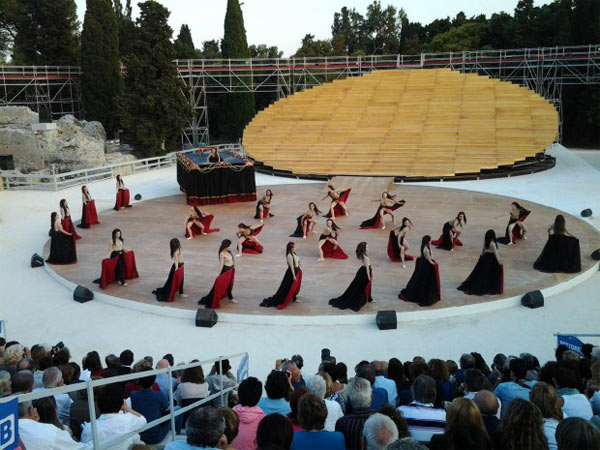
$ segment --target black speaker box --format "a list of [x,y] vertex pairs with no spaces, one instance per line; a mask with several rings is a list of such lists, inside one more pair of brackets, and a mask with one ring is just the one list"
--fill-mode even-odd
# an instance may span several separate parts
[[212,327],[216,324],[218,320],[218,316],[215,310],[211,309],[198,309],[196,316],[195,323],[197,327]]
[[533,309],[545,306],[544,305],[544,298],[542,293],[538,290],[529,292],[522,297],[521,301],[522,305]]
[[134,198],[137,202],[138,201],[142,199],[141,193],[140,195],[139,193],[135,195]]
[[600,249],[598,249],[593,252],[592,251],[591,257],[595,260],[600,260]]
[[80,285],[78,285],[75,289],[73,293],[73,299],[79,303],[83,303],[91,301],[94,297],[94,295],[92,291],[85,287]]
[[378,311],[376,317],[376,322],[377,326],[380,330],[397,329],[397,321],[396,312],[392,310],[388,310],[386,311]]
[[45,263],[43,258],[41,256],[36,253],[34,253],[31,258],[31,267],[34,268],[40,267],[44,266]]
[[592,215],[592,210],[588,208],[581,211],[581,216],[584,217],[591,217]]

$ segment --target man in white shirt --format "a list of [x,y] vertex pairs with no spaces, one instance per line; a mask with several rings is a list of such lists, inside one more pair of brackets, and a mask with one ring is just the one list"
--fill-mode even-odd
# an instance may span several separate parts
[[321,375],[315,375],[307,382],[307,387],[312,394],[324,400],[327,410],[327,415],[324,430],[329,431],[335,431],[335,426],[338,419],[344,415],[339,403],[333,400],[328,400],[324,399],[326,391],[326,383],[324,379]]
[[[61,424],[69,427],[70,417],[70,409],[73,402],[68,394],[63,393],[54,395],[54,397],[56,404],[58,418]],[[34,389],[34,392],[50,389],[63,386],[64,383],[61,370],[56,367],[50,367],[44,371],[42,380],[43,382],[43,388]]]
[[75,442],[67,431],[60,429],[54,425],[39,422],[39,416],[31,401],[27,401],[19,404],[19,436],[24,445],[27,450],[81,450],[91,448],[87,445]]
[[388,403],[395,407],[397,404],[397,398],[398,396],[396,382],[386,377],[387,373],[387,369],[388,363],[383,361],[373,361],[372,365],[374,369],[376,377],[375,380],[374,387],[381,388],[385,389],[388,394]]

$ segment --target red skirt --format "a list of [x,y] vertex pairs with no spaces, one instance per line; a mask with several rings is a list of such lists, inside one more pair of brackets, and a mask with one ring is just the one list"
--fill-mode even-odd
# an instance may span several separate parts
[[[116,280],[116,268],[118,261],[118,256],[111,258],[107,258],[102,261],[102,270],[100,282],[100,286],[103,290],[108,285],[112,283]],[[125,264],[125,279],[133,279],[139,277],[136,266],[135,255],[133,251],[127,251],[123,253],[123,257]]]
[[[200,222],[203,224],[205,233],[211,233],[220,231],[220,229],[218,228],[211,229],[210,226],[215,216],[211,214],[200,218]],[[195,224],[191,226],[192,237],[201,234],[200,228]],[[185,237],[190,237],[186,227]]]
[[342,250],[342,248],[338,245],[336,249],[331,242],[327,241],[323,244],[322,249],[324,258],[343,259],[348,259],[348,255]]
[[85,205],[84,210],[84,215],[83,213],[85,224],[88,226],[99,224],[97,212],[95,204],[95,200],[91,200]]
[[[340,202],[346,203],[348,199],[349,195],[351,191],[351,187],[346,190],[341,192],[339,197],[337,201],[342,201]],[[345,215],[344,210],[338,203],[334,208],[334,213],[336,217],[338,217],[342,215]],[[331,212],[329,212],[323,217],[330,218],[331,216]]]
[[118,211],[122,208],[131,206],[130,205],[130,196],[129,189],[125,189],[121,190],[118,190],[116,196],[116,201],[114,209]]
[[80,238],[82,237],[78,235],[75,230],[72,220],[70,216],[69,216],[64,219],[61,220],[61,224],[64,230],[68,232],[73,234],[73,238],[76,240],[82,239]]

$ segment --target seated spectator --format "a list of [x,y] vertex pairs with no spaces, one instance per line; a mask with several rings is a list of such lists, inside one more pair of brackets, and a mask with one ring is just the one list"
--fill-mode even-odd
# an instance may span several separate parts
[[481,390],[474,396],[473,401],[478,408],[487,432],[494,441],[500,421],[498,417],[498,413],[500,410],[498,399],[491,391]]
[[499,427],[499,441],[495,447],[502,449],[527,450],[544,450],[548,449],[548,444],[544,435],[543,428],[543,418],[540,410],[537,406],[530,402],[521,398],[515,398],[510,404],[502,418]]
[[[258,450],[287,450],[291,449],[294,436],[291,424],[282,416],[278,414],[271,414],[264,417],[259,423],[257,431],[256,439]],[[298,389],[304,389],[302,387]]]
[[91,351],[85,356],[83,364],[82,379],[85,381],[94,377],[102,377],[103,369],[100,357],[97,351]]
[[35,369],[33,370],[34,380],[34,388],[44,387],[42,381],[43,372],[47,367],[42,367],[42,362],[46,357],[48,353],[46,348],[42,345],[33,345],[31,352],[31,357],[33,360],[35,365]]
[[347,399],[344,390],[346,385],[334,380],[337,378],[336,365],[332,362],[325,361],[320,364],[318,374],[324,378],[326,385],[325,399],[334,401],[338,403],[343,413],[345,413]]
[[372,390],[372,400],[371,409],[375,410],[389,404],[387,391],[382,388],[374,387],[375,383],[375,373],[370,363],[366,361],[363,361],[356,366],[355,371],[357,377],[363,378],[367,380],[371,384]]
[[68,428],[62,425],[59,421],[57,413],[56,405],[54,397],[50,396],[50,397],[41,398],[33,401],[33,405],[38,413],[40,423],[44,423],[53,425],[60,429],[68,431]]
[[[410,389],[410,383],[407,377],[405,376],[404,367],[400,360],[396,358],[391,358],[388,363],[387,373],[387,377],[395,382],[397,394],[406,389]],[[398,402],[398,398],[396,401]]]
[[265,385],[266,397],[261,398],[258,405],[266,415],[273,414],[279,414],[286,417],[291,411],[288,401],[291,386],[288,377],[284,372],[273,370],[267,377]]
[[32,373],[28,370],[24,370],[18,372],[13,375],[11,382],[11,389],[12,393],[28,393],[32,391],[34,383],[34,377]]
[[[135,431],[147,424],[146,419],[140,414],[134,410],[128,407],[124,400],[120,384],[111,384],[105,386],[98,392],[97,403],[100,415],[97,420],[97,433],[100,444],[107,443],[119,437]],[[134,443],[141,443],[139,433],[110,448],[116,450],[125,449]],[[91,425],[87,422],[83,428],[81,436],[81,442],[87,443],[93,440]]]
[[409,438],[400,439],[390,444],[387,448],[387,450],[429,450],[428,447],[409,437]]
[[345,450],[344,435],[340,432],[332,432],[324,430],[325,422],[327,415],[327,409],[323,399],[312,394],[308,393],[303,396],[299,402],[298,420],[303,430],[294,433],[292,445],[292,449],[297,450],[329,449],[336,450]]
[[105,357],[106,370],[105,368],[102,376],[107,377],[108,372],[112,377],[114,373],[114,376],[123,375],[126,373],[121,373],[121,362],[119,357],[113,354],[110,354]]
[[[444,434],[433,435],[431,439],[430,447],[438,449],[448,448],[454,446],[454,440],[460,436],[461,440],[463,435],[462,430],[470,430],[477,429],[481,432],[477,434],[487,436],[487,432],[485,426],[478,408],[472,400],[458,397],[451,403],[446,412],[446,425]],[[491,447],[491,441],[488,437],[489,447]],[[465,446],[455,448],[466,449]],[[456,432],[459,428],[462,432]]]
[[580,393],[577,389],[577,376],[574,371],[565,367],[557,369],[555,377],[555,381],[558,395],[562,401],[562,410],[566,417],[579,417],[589,421],[593,415],[591,404],[585,395]]
[[0,370],[0,397],[5,397],[11,394],[11,375],[8,371]]
[[18,363],[16,369],[18,371],[24,370],[28,370],[32,372],[32,373],[35,372],[36,368],[36,364],[35,364],[34,360],[28,357],[23,357]]
[[284,373],[288,371],[291,375],[291,380],[292,386],[294,390],[302,386],[307,386],[302,376],[301,370],[296,364],[296,363],[290,360],[285,360],[282,364],[281,369]]
[[194,450],[198,449],[211,450],[223,449],[227,448],[227,438],[225,435],[225,420],[219,409],[210,406],[206,406],[195,411],[191,416],[187,423],[186,432],[187,437],[186,441],[178,441],[170,442],[165,448],[165,450]]
[[436,400],[435,404],[439,407],[443,407],[444,402],[452,399],[453,390],[450,381],[450,375],[445,362],[440,359],[431,359],[428,364],[429,370],[429,374],[436,382],[438,393],[440,394]]
[[464,377],[466,369],[472,369],[476,368],[476,362],[475,357],[469,353],[465,353],[461,355],[459,362],[460,367],[457,371],[454,378],[457,385],[464,383]]
[[71,437],[68,432],[52,424],[43,423],[39,422],[39,415],[31,401],[26,401],[19,404],[18,409],[19,420],[18,424],[19,430],[19,436],[25,448],[34,450],[38,449],[51,450],[77,450],[86,448],[85,444],[81,444],[74,441]]
[[408,425],[406,421],[396,407],[390,405],[386,405],[377,411],[377,413],[382,414],[390,418],[395,424],[397,428],[398,434],[398,439],[410,437],[410,434],[408,429]]
[[203,370],[201,366],[198,366],[185,369],[179,385],[178,385],[174,394],[174,398],[178,405],[185,406],[196,401],[208,397],[208,384],[205,380]]
[[311,393],[319,398],[324,400],[327,411],[326,419],[324,429],[331,432],[335,431],[335,426],[338,419],[344,416],[340,404],[332,400],[326,400],[324,399],[326,392],[326,384],[325,380],[322,376],[317,374],[308,380],[307,387]]
[[335,431],[341,432],[344,436],[345,440],[346,449],[360,449],[362,444],[362,433],[364,424],[369,417],[374,413],[370,407],[372,400],[372,391],[370,383],[365,378],[355,377],[347,384],[346,390],[352,410],[352,412],[345,415],[337,421]]
[[[70,409],[73,401],[68,394],[55,394],[54,398],[56,402],[58,417],[61,424],[68,426],[70,419]],[[56,367],[50,367],[44,371],[43,378],[43,388],[36,389],[35,391],[39,391],[59,387],[64,385],[61,371]]]
[[[83,427],[86,422],[90,422],[90,414],[87,393],[87,389],[77,391],[78,396],[74,400],[71,406],[70,413],[70,421],[69,425],[72,435],[75,439],[80,440]],[[97,405],[95,405],[96,417],[100,415]],[[95,395],[100,388],[95,388]]]
[[293,392],[290,398],[290,403],[289,401],[291,411],[287,416],[288,421],[291,423],[293,431],[294,432],[302,430],[297,418],[298,408],[298,404],[301,397],[305,394],[309,392],[308,388],[304,387],[300,387]]
[[557,394],[553,386],[543,382],[538,382],[532,389],[530,393],[530,401],[540,409],[543,419],[543,431],[548,443],[549,450],[557,450],[557,444],[555,436],[557,427],[559,423],[563,418],[563,414]]
[[592,363],[590,369],[591,375],[586,392],[586,394],[590,401],[594,415],[600,415],[600,361],[596,361]]
[[[219,365],[218,361],[215,362],[208,377],[206,377],[209,387],[209,394],[212,395],[220,391],[233,387],[237,384],[237,379],[231,372],[231,367],[228,359],[223,359],[220,366]],[[212,400],[212,404],[217,407],[229,405],[229,399],[234,393],[233,391],[229,391],[223,394],[223,399],[219,396]]]
[[410,381],[408,388],[401,391],[398,396],[398,405],[407,405],[413,400],[411,388],[412,383],[418,376],[423,375],[429,375],[429,368],[427,364],[423,361],[419,361],[415,362],[406,362],[405,373],[408,373]]
[[53,359],[53,365],[57,367],[61,365],[67,364],[70,362],[71,356],[70,351],[68,347],[62,346],[64,347],[60,348],[55,347],[56,351],[54,354]]
[[[476,393],[482,390],[486,390],[491,389],[490,383],[483,373],[478,369],[466,369],[464,376],[464,398],[474,399]],[[499,406],[497,414],[498,419],[500,419],[501,406],[501,402],[497,398],[497,402]],[[489,387],[485,386],[488,385]]]
[[131,350],[127,349],[123,351],[119,356],[120,364],[119,371],[119,375],[124,375],[132,373],[132,365],[134,361],[134,354]]
[[556,431],[556,439],[559,450],[596,450],[600,448],[600,430],[582,418],[567,418],[560,422]]
[[499,353],[494,356],[493,362],[491,368],[491,372],[488,378],[493,387],[498,380],[502,378],[504,371],[504,366],[507,359],[503,353]]
[[398,393],[395,381],[387,378],[388,363],[384,361],[373,361],[372,364],[375,374],[375,379],[374,388],[382,388],[386,390],[388,395],[388,403],[393,406],[397,406],[397,401]]
[[[174,393],[177,387],[177,380],[173,377],[166,373],[156,374],[156,384],[158,385],[160,392],[164,394],[168,399],[169,393],[170,385]],[[164,369],[169,367],[169,363],[166,359],[162,359],[157,362],[156,369]]]
[[24,347],[18,343],[13,344],[13,345],[6,347],[1,361],[0,370],[4,370],[8,372],[12,375],[17,371],[17,364],[25,355],[24,351]]
[[406,420],[409,427],[409,432],[414,439],[424,444],[428,444],[434,434],[443,434],[445,430],[446,420],[446,413],[444,409],[433,408],[437,393],[436,383],[434,379],[427,375],[420,375],[414,381],[411,388],[413,400],[409,405],[400,406],[398,409]]
[[387,416],[379,413],[375,413],[368,418],[364,425],[363,432],[363,450],[386,450],[390,444],[398,439],[398,430],[395,423]]
[[258,426],[265,414],[257,405],[262,395],[262,383],[254,377],[249,377],[241,382],[238,388],[239,404],[233,408],[239,418],[239,428],[238,435],[232,443],[232,447],[237,450],[253,450],[257,448],[256,443],[256,435]]
[[231,408],[225,407],[220,407],[219,410],[223,416],[225,420],[225,426],[224,433],[227,439],[228,448],[230,448],[233,441],[238,434],[239,428],[239,419],[237,415]]
[[[131,394],[131,403],[132,409],[142,414],[148,423],[158,419],[169,413],[170,406],[167,398],[161,391],[154,391],[151,389],[155,381],[156,375],[139,378],[139,383],[142,389]],[[156,444],[162,441],[170,429],[170,423],[167,421],[141,433],[139,437],[147,444]]]
[[470,425],[454,425],[451,430],[442,435],[438,435],[434,436],[429,446],[429,450],[493,450],[494,446],[492,441],[488,434],[478,426]]
[[529,353],[520,353],[519,358],[526,362],[527,369],[526,380],[531,381],[538,381],[539,379],[540,368],[538,359],[533,355]]
[[495,388],[494,392],[501,402],[501,417],[503,416],[510,405],[511,402],[518,398],[528,400],[530,391],[535,382],[535,381],[526,381],[527,368],[526,363],[520,359],[516,358],[511,360],[509,364],[510,378],[511,381],[501,383]]

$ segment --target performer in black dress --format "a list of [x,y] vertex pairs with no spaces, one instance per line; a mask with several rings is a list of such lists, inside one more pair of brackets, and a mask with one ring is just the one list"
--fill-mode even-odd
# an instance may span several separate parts
[[488,230],[485,235],[483,249],[476,265],[471,273],[468,277],[457,289],[463,291],[467,294],[472,295],[495,295],[503,293],[503,267],[498,250],[495,232],[492,230]]
[[53,264],[69,264],[76,263],[77,259],[75,241],[72,234],[64,229],[58,217],[58,213],[52,211],[51,216],[51,224],[50,235],[51,239],[50,246],[50,252],[46,262]]
[[[170,298],[176,271],[181,267],[184,266],[181,250],[181,246],[180,242],[176,237],[170,240],[170,253],[173,263],[170,269],[167,280],[163,286],[152,291],[158,301],[172,301],[175,299]],[[181,297],[186,298],[187,296],[183,291],[184,280],[182,275],[178,291]]]
[[524,223],[524,221],[530,213],[531,211],[526,209],[517,202],[516,201],[511,203],[511,209],[509,212],[509,221],[505,231],[504,237],[499,238],[498,242],[505,245],[512,245],[519,239],[527,239],[526,235],[527,229]]
[[265,225],[259,223],[251,226],[247,225],[241,222],[238,226],[238,230],[237,234],[238,240],[236,257],[241,257],[243,249],[243,243],[247,241],[254,244],[254,246],[260,249],[260,252],[262,252],[262,246],[260,242],[254,233],[254,232]]
[[347,256],[340,247],[337,239],[338,235],[338,231],[342,229],[335,223],[333,219],[327,219],[325,229],[319,238],[318,247],[320,257],[319,257],[318,261],[324,261],[325,256],[330,258],[339,259],[347,259]]
[[265,194],[257,203],[256,208],[256,212],[254,218],[258,219],[262,222],[264,218],[271,217],[275,216],[270,212],[271,206],[271,202],[273,195],[272,191],[269,189],[267,189]]
[[116,186],[117,192],[116,197],[116,201],[114,209],[118,211],[124,207],[131,207],[130,202],[129,194],[129,190],[125,188],[121,175],[116,175]]
[[117,264],[115,270],[116,279],[118,283],[124,286],[128,286],[125,280],[125,263],[123,255],[125,251],[124,246],[124,242],[121,231],[120,229],[114,229],[112,232],[112,242],[110,248],[110,258],[118,257]]
[[210,155],[209,153],[208,160],[209,162],[214,164],[220,162],[221,162],[220,156],[217,148],[215,147],[210,150]]
[[370,259],[367,252],[367,242],[360,242],[356,249],[356,256],[361,261],[361,265],[354,278],[344,293],[340,297],[329,300],[329,304],[340,309],[351,309],[358,312],[367,302],[373,302],[371,295],[373,274],[370,263]]
[[578,239],[571,235],[566,229],[564,216],[557,215],[553,225],[548,230],[548,239],[541,254],[534,263],[534,268],[543,272],[551,272],[576,273],[581,271],[581,264],[580,247]]
[[444,223],[442,231],[442,234],[438,240],[431,241],[431,244],[436,246],[438,248],[444,249],[449,251],[453,251],[455,245],[462,246],[462,242],[458,239],[461,233],[461,229],[466,225],[467,221],[465,213],[461,211],[457,215],[456,217]]
[[336,215],[344,215],[349,216],[349,214],[346,206],[346,202],[349,195],[351,189],[347,189],[342,191],[338,191],[330,184],[327,185],[328,192],[326,196],[322,200],[326,199],[327,197],[331,197],[331,202],[329,212],[323,217],[335,219]]
[[82,217],[80,223],[77,227],[84,228],[90,228],[91,225],[99,224],[97,213],[94,200],[89,192],[88,188],[84,185],[81,189],[82,193]]
[[395,196],[391,195],[386,191],[384,191],[380,200],[375,200],[380,203],[375,214],[372,218],[362,222],[359,228],[368,229],[378,228],[385,229],[385,220],[384,216],[387,214],[392,217],[392,223],[395,224],[395,220],[393,211],[405,205],[405,200],[396,201],[394,200]]
[[406,254],[406,250],[408,250],[409,246],[406,240],[407,233],[413,228],[413,225],[409,218],[403,217],[401,226],[390,231],[388,243],[388,255],[392,261],[401,262],[402,264],[402,269],[406,267],[405,261],[415,259],[411,256]]
[[232,292],[234,281],[235,272],[234,261],[231,251],[231,241],[225,238],[221,244],[218,252],[219,258],[219,275],[216,279],[212,288],[207,295],[198,301],[198,304],[203,305],[207,308],[216,309],[220,307],[220,300],[226,297],[229,299],[229,303],[235,304],[239,303],[233,297]]
[[397,296],[402,300],[416,303],[420,306],[430,306],[440,300],[440,287],[439,268],[437,263],[432,257],[431,249],[430,245],[431,239],[430,235],[425,235],[422,240],[421,249],[421,256],[417,258],[414,271],[405,289]]
[[82,238],[76,233],[74,225],[71,218],[70,209],[66,200],[61,198],[59,206],[60,206],[61,222],[64,229],[72,234],[76,241]]
[[294,242],[289,242],[286,247],[286,259],[288,268],[280,285],[274,296],[264,299],[259,305],[263,307],[271,307],[276,306],[278,310],[285,309],[291,301],[301,302],[295,298],[299,292],[301,287],[302,273]]
[[315,219],[315,215],[319,215],[321,212],[318,208],[314,202],[310,202],[308,206],[307,212],[297,218],[297,226],[295,232],[289,237],[299,237],[306,238],[310,230],[315,234],[314,228],[318,222]]

